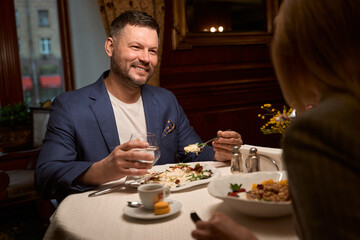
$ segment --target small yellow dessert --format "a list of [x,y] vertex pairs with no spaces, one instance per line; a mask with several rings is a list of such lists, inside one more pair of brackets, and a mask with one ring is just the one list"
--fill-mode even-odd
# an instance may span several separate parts
[[168,202],[159,201],[154,204],[154,212],[156,215],[165,214],[170,212],[170,207]]

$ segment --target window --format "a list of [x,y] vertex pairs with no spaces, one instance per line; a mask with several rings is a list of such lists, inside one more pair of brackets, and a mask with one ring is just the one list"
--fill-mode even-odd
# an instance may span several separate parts
[[48,14],[49,16],[48,10],[40,10],[38,11],[39,25],[41,27],[48,27],[50,25],[49,22],[49,18]]
[[52,46],[51,43],[51,39],[49,38],[41,38],[40,41],[40,51],[41,55],[50,55],[51,53]]
[[[17,103],[23,101],[32,106],[38,107],[40,103],[47,99],[52,99],[63,91],[74,90],[74,85],[71,50],[71,46],[68,12],[67,0],[37,0],[25,1],[9,0],[7,1],[2,1],[0,9],[0,51],[3,55],[0,59],[0,83],[0,102],[1,106]],[[50,20],[57,21],[47,28],[39,29],[37,15],[32,13],[44,8],[45,4],[49,12],[58,15]],[[51,54],[44,59],[40,53],[40,46],[39,42],[42,36],[51,36]],[[18,18],[16,23],[16,12],[18,12]],[[21,53],[19,50],[21,46]]]
[[21,39],[18,38],[18,43],[19,53],[21,56]]
[[20,27],[19,18],[19,14],[17,8],[15,11],[16,25],[18,27]]

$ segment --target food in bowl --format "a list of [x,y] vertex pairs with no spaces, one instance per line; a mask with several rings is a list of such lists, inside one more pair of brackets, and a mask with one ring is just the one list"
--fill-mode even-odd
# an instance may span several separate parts
[[263,181],[261,184],[253,184],[252,189],[246,193],[247,199],[254,200],[262,200],[266,201],[283,202],[290,201],[290,196],[289,192],[288,181],[286,180],[282,180],[278,182],[275,182],[271,179]]
[[245,188],[247,191],[251,190],[254,183],[258,184],[266,180],[272,179],[277,182],[287,179],[287,175],[286,171],[261,171],[263,172],[258,172],[238,174],[233,174],[219,177],[210,182],[208,186],[208,192],[213,196],[220,199],[232,209],[246,215],[257,217],[279,217],[289,215],[292,213],[291,205],[291,201],[280,202],[252,200],[246,198],[246,192],[238,193],[239,197],[232,197],[228,196],[230,183],[242,184],[241,188]]
[[274,182],[272,178],[264,181],[260,184],[253,183],[251,190],[246,192],[246,189],[241,187],[243,184],[238,184],[230,183],[230,189],[233,190],[226,195],[233,197],[239,197],[238,193],[245,192],[247,199],[252,200],[259,200],[279,202],[283,202],[290,201],[290,197],[289,193],[288,182],[287,180],[282,180],[278,182]]

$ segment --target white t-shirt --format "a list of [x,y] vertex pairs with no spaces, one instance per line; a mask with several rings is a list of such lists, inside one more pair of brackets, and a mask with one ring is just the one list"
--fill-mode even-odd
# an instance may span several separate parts
[[142,98],[141,95],[137,102],[129,104],[123,102],[118,99],[109,92],[109,94],[115,116],[116,124],[119,136],[120,144],[124,143],[129,141],[132,133],[147,133],[146,124],[144,110]]

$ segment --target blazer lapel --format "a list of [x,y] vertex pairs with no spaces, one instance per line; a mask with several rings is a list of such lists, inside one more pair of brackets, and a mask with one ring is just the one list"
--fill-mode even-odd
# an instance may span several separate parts
[[90,108],[91,108],[98,123],[98,125],[101,131],[106,143],[108,147],[109,152],[113,151],[114,148],[120,144],[119,138],[116,126],[115,118],[109,97],[105,87],[103,77],[95,84],[95,87],[89,96],[93,101],[93,103],[90,103]]

